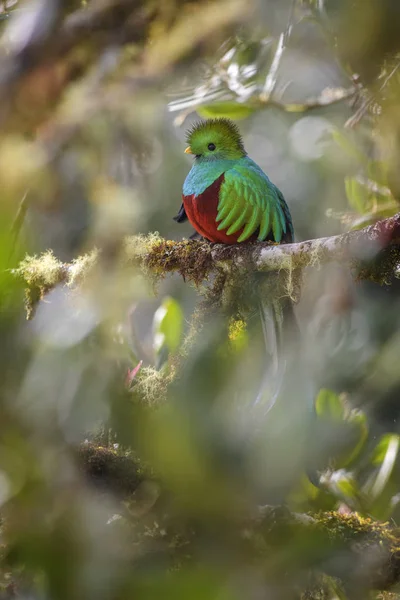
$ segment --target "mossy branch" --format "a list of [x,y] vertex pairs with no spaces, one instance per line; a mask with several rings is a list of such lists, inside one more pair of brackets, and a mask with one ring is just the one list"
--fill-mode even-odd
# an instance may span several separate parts
[[[364,597],[369,589],[387,590],[400,581],[400,537],[398,531],[387,524],[377,522],[354,513],[344,514],[334,511],[317,513],[312,515],[291,512],[286,506],[263,506],[249,517],[232,524],[232,535],[237,527],[236,536],[252,555],[275,556],[275,568],[290,569],[291,560],[283,550],[286,544],[303,549],[307,546],[307,552],[302,552],[301,569],[296,557],[297,585],[309,586],[316,576],[316,587],[322,587],[329,582],[325,577],[337,579],[351,598],[356,590],[359,598]],[[140,489],[151,480],[138,461],[129,455],[90,443],[84,443],[77,449],[78,466],[89,482],[94,483],[97,489],[114,494],[125,502],[134,501]],[[153,502],[148,503],[146,499],[147,510],[157,510]],[[131,513],[134,518],[140,517],[143,512],[136,510]],[[158,488],[157,497],[162,493],[159,484],[154,481]],[[306,597],[312,599],[315,595],[312,590]],[[319,599],[326,597],[320,589]],[[312,576],[304,580],[304,572]],[[162,501],[160,508],[166,518]]]
[[[303,553],[303,567],[313,573],[324,574],[318,579],[323,582],[325,575],[337,582],[345,592],[345,598],[365,598],[371,590],[387,591],[400,581],[400,538],[398,530],[386,523],[378,522],[355,513],[347,514],[335,511],[317,513],[313,515],[294,513],[284,506],[280,507],[267,506],[260,508],[257,532],[262,534],[268,545],[284,545],[285,538],[292,547],[297,542],[302,550],[307,546],[307,551]],[[316,597],[312,592],[302,598],[332,598],[332,589],[322,591]],[[339,593],[333,597],[344,597]]]
[[78,466],[88,482],[100,490],[125,498],[135,491],[144,478],[144,473],[139,461],[133,459],[130,455],[122,453],[110,448],[96,445],[92,443],[84,443],[77,449],[76,458]]
[[[171,242],[158,237],[142,238],[142,244],[138,244],[135,238],[127,239],[126,252],[130,259],[138,259],[145,268],[157,276],[162,276],[169,272],[179,272],[184,278],[197,284],[208,278],[211,272],[221,268],[228,269],[234,267],[236,271],[269,272],[295,271],[310,267],[317,267],[332,261],[344,262],[355,268],[357,278],[378,280],[381,284],[389,282],[397,273],[400,266],[400,212],[392,217],[380,221],[365,228],[334,236],[309,240],[291,244],[277,245],[268,242],[230,245],[212,244],[196,241]],[[379,259],[379,268],[373,263]]]
[[[173,272],[179,272],[184,279],[198,285],[210,278],[212,273],[218,276],[214,282],[214,293],[223,293],[227,277],[260,272],[276,272],[280,279],[286,279],[276,293],[282,296],[282,287],[291,297],[295,296],[293,273],[298,273],[306,267],[317,267],[331,261],[346,263],[352,268],[357,279],[368,279],[381,284],[389,284],[400,272],[400,212],[394,216],[360,230],[352,231],[339,235],[283,245],[256,243],[229,246],[193,240],[173,241],[165,240],[156,234],[129,237],[125,241],[121,252],[123,264],[140,266],[146,274],[156,279]],[[26,299],[28,317],[32,316],[37,303],[48,291],[61,284],[73,287],[85,278],[98,262],[102,255],[97,250],[78,258],[70,264],[62,263],[49,251],[40,256],[26,257],[14,271],[15,275],[24,280],[27,286]]]

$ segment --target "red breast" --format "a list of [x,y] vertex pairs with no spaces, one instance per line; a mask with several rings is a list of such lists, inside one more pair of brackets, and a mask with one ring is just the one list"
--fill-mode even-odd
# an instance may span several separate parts
[[228,244],[235,244],[243,229],[242,227],[238,232],[228,236],[224,231],[217,231],[218,226],[216,219],[218,211],[219,195],[220,188],[224,178],[223,174],[201,194],[197,196],[193,195],[183,196],[183,202],[186,214],[191,224],[198,233],[207,239],[212,242]]

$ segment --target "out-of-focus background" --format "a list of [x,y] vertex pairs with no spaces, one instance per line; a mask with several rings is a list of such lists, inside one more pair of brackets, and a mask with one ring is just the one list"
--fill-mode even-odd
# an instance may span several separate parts
[[[396,532],[380,534],[382,521],[397,527],[400,516],[400,309],[399,261],[394,250],[389,272],[376,248],[362,247],[360,257],[376,275],[365,280],[352,264],[315,265],[304,272],[301,299],[296,308],[301,331],[301,369],[293,369],[285,398],[265,418],[252,412],[259,347],[242,321],[231,321],[228,339],[222,318],[215,317],[196,332],[196,308],[205,292],[175,274],[158,281],[122,259],[126,236],[155,233],[176,241],[193,235],[190,225],[173,222],[181,202],[182,184],[192,162],[185,152],[185,130],[199,118],[226,116],[238,122],[248,152],[283,192],[292,213],[297,240],[323,237],[361,228],[397,213],[400,190],[400,6],[396,0],[99,0],[3,0],[0,4],[0,598],[230,600],[341,598],[395,597],[399,568]],[[98,251],[96,266],[70,286],[55,285],[56,258],[78,270],[94,249]],[[303,514],[332,523],[332,539],[289,528],[285,514]],[[282,507],[262,530],[257,512],[262,505]],[[26,256],[39,256],[51,249],[42,261],[25,263],[22,279],[15,270]],[[44,270],[49,284],[35,289],[35,278]],[[35,308],[27,321],[24,303]]]

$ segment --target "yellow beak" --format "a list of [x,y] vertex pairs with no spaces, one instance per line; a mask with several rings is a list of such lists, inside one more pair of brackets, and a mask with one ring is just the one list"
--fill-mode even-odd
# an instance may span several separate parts
[[190,146],[188,146],[185,150],[184,152],[188,154],[193,154],[193,153]]

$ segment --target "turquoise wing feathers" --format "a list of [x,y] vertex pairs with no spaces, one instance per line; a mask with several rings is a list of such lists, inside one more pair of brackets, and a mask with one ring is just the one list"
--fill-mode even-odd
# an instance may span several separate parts
[[225,177],[220,189],[217,218],[218,230],[226,230],[227,235],[233,234],[244,228],[237,241],[244,242],[257,231],[257,238],[260,242],[270,238],[279,243],[284,236],[288,242],[293,236],[293,229],[288,208],[282,194],[257,165],[248,158],[244,164],[237,164],[225,172]]

